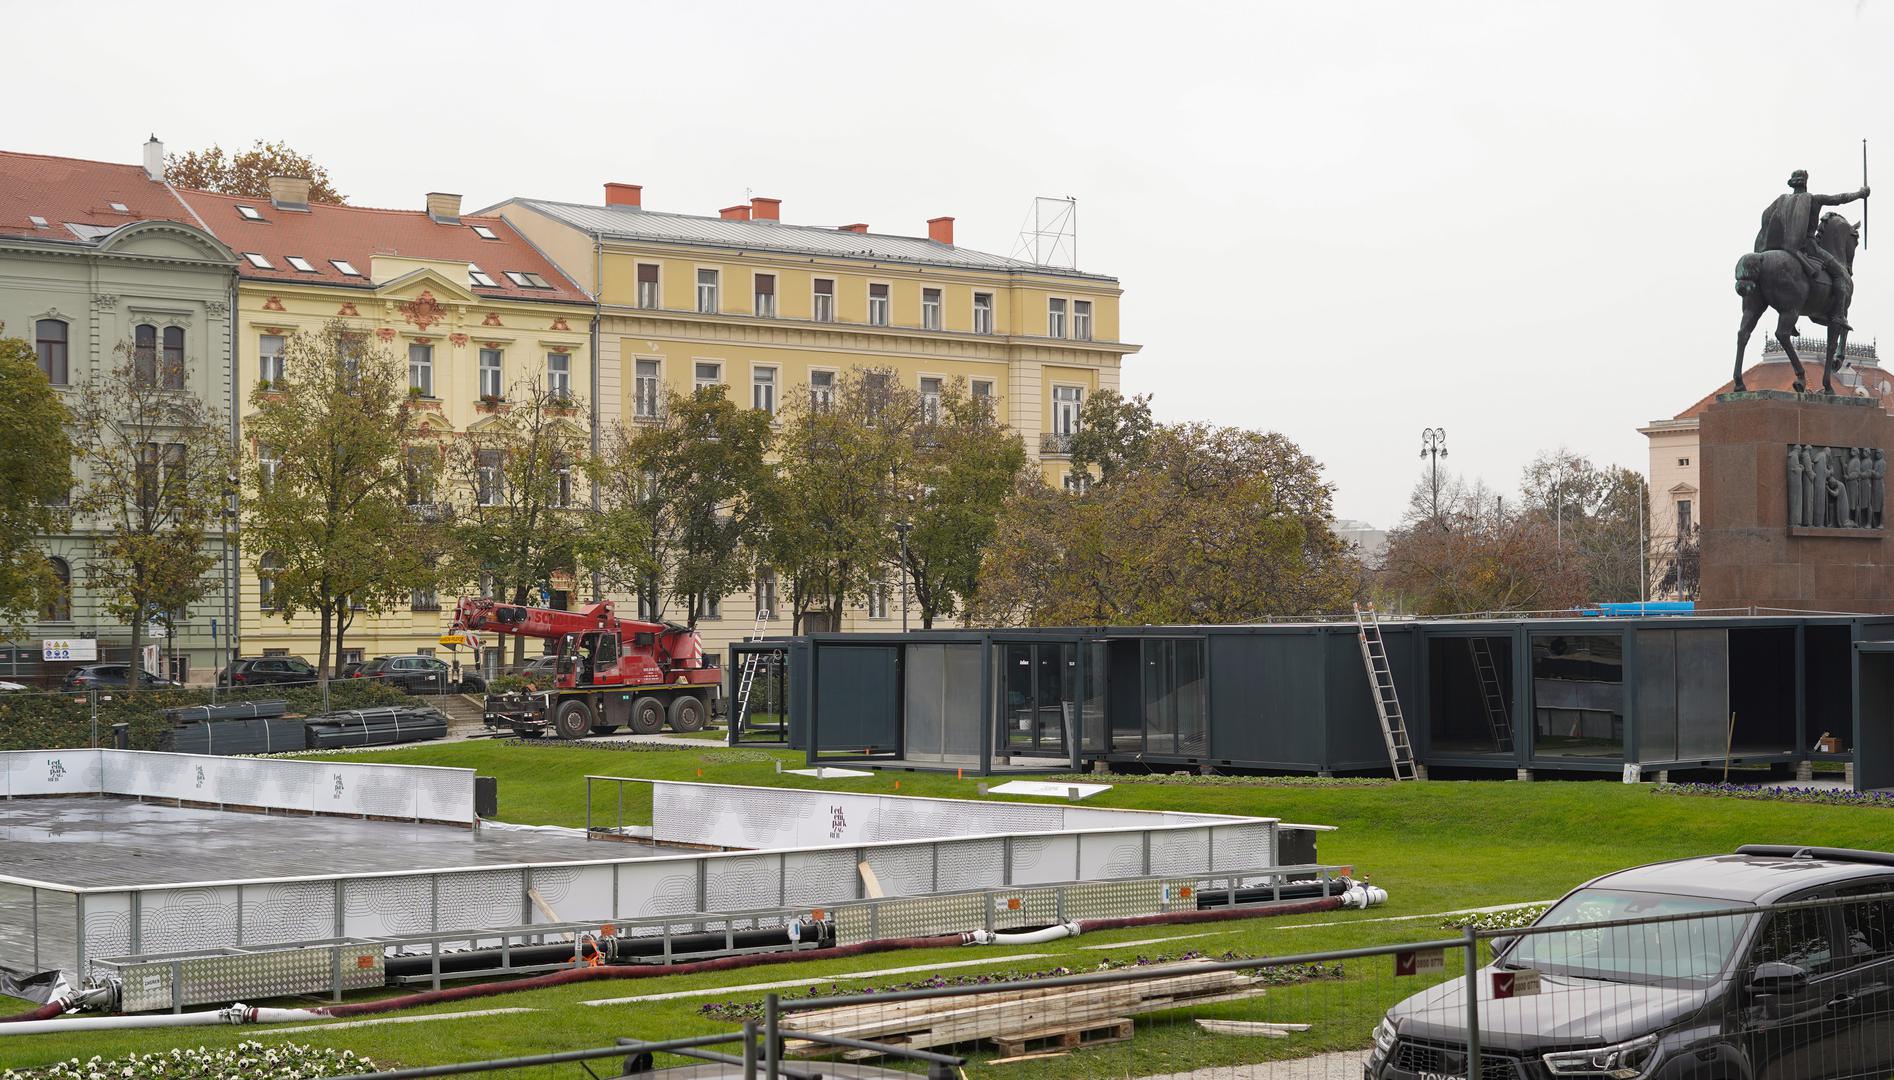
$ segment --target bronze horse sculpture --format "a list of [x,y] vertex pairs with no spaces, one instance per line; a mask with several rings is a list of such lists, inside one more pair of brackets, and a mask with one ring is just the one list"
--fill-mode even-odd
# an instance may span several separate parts
[[[1773,250],[1744,254],[1735,267],[1735,288],[1742,300],[1742,317],[1738,334],[1733,390],[1744,391],[1743,359],[1748,340],[1766,308],[1772,308],[1779,314],[1775,335],[1796,374],[1794,388],[1798,393],[1806,390],[1805,371],[1793,344],[1799,317],[1806,315],[1815,323],[1829,327],[1823,369],[1822,392],[1833,395],[1832,374],[1838,370],[1838,358],[1845,356],[1847,333],[1845,320],[1840,328],[1831,324],[1831,283],[1826,272],[1810,275],[1798,256],[1788,251]],[[1851,274],[1859,231],[1841,214],[1831,212],[1822,217],[1815,237],[1821,248],[1839,259]]]

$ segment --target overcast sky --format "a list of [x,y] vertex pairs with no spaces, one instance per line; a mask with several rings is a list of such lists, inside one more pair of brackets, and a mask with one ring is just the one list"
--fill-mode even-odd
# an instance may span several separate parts
[[[471,209],[515,195],[598,202],[605,180],[642,183],[648,208],[708,214],[751,193],[783,198],[785,220],[924,235],[927,217],[954,214],[961,244],[1008,254],[1037,194],[1078,197],[1080,265],[1122,278],[1128,390],[1152,393],[1158,415],[1282,431],[1326,465],[1340,515],[1389,525],[1420,473],[1419,430],[1444,425],[1451,467],[1508,492],[1535,451],[1560,446],[1642,470],[1648,460],[1639,424],[1676,413],[1728,377],[1739,310],[1730,273],[1791,168],[1808,168],[1819,192],[1857,188],[1865,136],[1894,195],[1894,16],[1887,3],[1249,3],[1216,6],[1089,3],[719,3],[324,5],[14,5],[7,12],[12,49],[1,72],[5,149],[135,162],[148,132],[176,150],[281,138],[325,164],[353,203],[418,209],[427,190],[460,191]],[[1854,324],[1864,339],[1894,328],[1894,202],[1887,203],[1885,239],[1858,258]]]

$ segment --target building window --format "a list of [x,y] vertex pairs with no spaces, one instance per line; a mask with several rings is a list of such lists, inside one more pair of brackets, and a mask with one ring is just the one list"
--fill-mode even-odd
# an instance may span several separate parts
[[715,315],[719,309],[719,300],[718,295],[720,271],[713,269],[698,269],[697,274],[697,312]]
[[561,352],[549,352],[546,357],[547,373],[547,389],[549,394],[556,399],[570,399],[571,354]]
[[160,379],[163,388],[180,390],[184,388],[185,363],[184,358],[184,328],[173,326],[164,328],[162,338],[163,342],[161,358]]
[[776,410],[777,369],[773,367],[757,367],[752,369],[752,407],[773,416]]
[[1062,298],[1049,298],[1048,303],[1047,336],[1053,338],[1062,338],[1066,336],[1066,300]]
[[769,568],[762,568],[758,574],[753,594],[759,617],[768,620],[776,610],[778,578],[776,572]]
[[890,587],[884,580],[871,584],[867,598],[867,618],[875,620],[887,619],[890,603]]
[[1072,315],[1072,337],[1077,340],[1088,341],[1092,339],[1092,301],[1077,300],[1073,302]]
[[889,326],[890,316],[889,285],[881,283],[871,283],[868,287],[868,323],[877,326]]
[[721,619],[721,597],[713,593],[702,596],[702,609],[700,613],[700,619]]
[[970,385],[971,397],[991,414],[994,406],[995,396],[995,383],[990,380],[973,380]]
[[267,553],[258,561],[257,568],[259,603],[261,610],[270,611],[275,609],[274,593],[277,575],[284,569],[283,559],[275,553]]
[[36,348],[40,370],[52,385],[67,385],[69,381],[69,328],[66,322],[54,319],[37,320],[35,327]]
[[412,589],[411,602],[411,610],[418,611],[438,611],[440,607],[436,590],[432,587]]
[[133,338],[134,378],[136,385],[143,387],[152,387],[157,385],[157,328],[150,324],[139,324],[134,327]]
[[774,317],[776,313],[776,276],[772,274],[755,274],[754,279],[754,314],[760,317]]
[[994,298],[992,293],[975,292],[973,296],[973,332],[977,334],[994,334]]
[[1677,458],[1677,465],[1680,467],[1687,467],[1691,464],[1689,457]]
[[658,415],[661,398],[659,360],[636,360],[634,392],[634,414],[636,418],[651,419]]
[[572,464],[562,457],[555,462],[555,485],[553,505],[558,508],[564,508],[572,506]]
[[407,504],[412,507],[432,505],[436,455],[435,451],[419,446],[412,446],[407,449],[404,468]]
[[184,480],[185,448],[183,444],[160,444],[151,442],[141,444],[135,470],[136,498],[138,507],[143,510],[155,510],[162,504],[164,492],[181,486]]
[[1677,500],[1676,507],[1677,526],[1678,536],[1688,535],[1693,529],[1693,511],[1692,500]]
[[1088,490],[1091,478],[1088,472],[1072,471],[1065,474],[1062,481],[1064,490],[1070,494],[1083,494]]
[[835,373],[831,371],[812,371],[810,375],[810,398],[812,407],[819,411],[827,411],[833,404],[835,380]]
[[483,399],[497,401],[502,398],[503,353],[501,349],[483,348],[478,353],[479,396]]
[[940,419],[940,412],[942,385],[942,379],[937,377],[922,377],[919,384],[923,421],[927,423],[938,423]]
[[660,307],[660,299],[659,264],[641,263],[637,265],[636,292],[636,303],[639,308],[656,309]]
[[71,621],[71,572],[69,563],[61,557],[49,557],[48,562],[55,580],[55,589],[40,610],[40,621],[50,623],[63,623]]
[[252,252],[243,252],[244,257],[254,268],[274,270],[273,264],[263,254]]
[[258,469],[259,488],[266,491],[273,486],[281,466],[281,455],[278,449],[268,444],[259,443],[257,447]]
[[480,450],[476,456],[476,500],[480,506],[500,506],[504,493],[503,452],[498,450]]
[[470,227],[475,234],[480,238],[484,240],[499,240],[498,236],[489,227],[482,225],[471,225]]
[[721,385],[722,381],[721,363],[713,362],[695,362],[694,367],[694,390],[700,390]]
[[409,346],[410,391],[421,397],[429,398],[433,397],[432,369],[432,345],[413,344]]
[[329,261],[336,269],[340,273],[346,276],[359,277],[363,276],[357,268],[347,260],[333,259]]
[[922,325],[925,330],[940,330],[942,326],[942,291],[937,288],[927,288],[922,290]]
[[497,284],[492,277],[475,264],[469,263],[468,271],[471,285],[487,288],[498,288]]
[[813,284],[813,293],[812,316],[814,322],[833,322],[835,318],[834,293],[835,282],[833,279],[815,278]]
[[259,379],[270,388],[280,388],[285,378],[285,368],[286,338],[281,335],[259,335]]
[[299,256],[289,255],[285,259],[293,269],[302,273],[317,273],[316,268],[307,260]]
[[1083,388],[1077,386],[1059,385],[1054,387],[1053,396],[1054,416],[1054,432],[1061,436],[1071,436],[1079,430],[1080,416],[1083,398]]

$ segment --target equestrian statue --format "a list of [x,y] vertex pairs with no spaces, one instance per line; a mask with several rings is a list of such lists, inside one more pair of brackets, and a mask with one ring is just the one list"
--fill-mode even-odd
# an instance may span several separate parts
[[1743,356],[1750,336],[1766,308],[1773,308],[1778,316],[1775,335],[1796,373],[1794,388],[1798,393],[1806,390],[1805,371],[1793,343],[1800,316],[1829,329],[1823,369],[1823,393],[1834,394],[1831,378],[1844,354],[1849,325],[1846,319],[1853,293],[1852,264],[1860,232],[1838,212],[1816,216],[1820,210],[1867,198],[1871,192],[1865,185],[1856,192],[1836,195],[1811,194],[1807,189],[1808,173],[1798,168],[1787,181],[1792,191],[1775,199],[1764,212],[1753,252],[1742,256],[1735,267],[1735,288],[1743,304],[1738,336],[1733,390],[1744,391]]

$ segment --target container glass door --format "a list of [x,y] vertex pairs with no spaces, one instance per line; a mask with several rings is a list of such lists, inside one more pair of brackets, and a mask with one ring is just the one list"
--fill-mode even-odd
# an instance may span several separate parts
[[995,742],[996,755],[1067,757],[1078,718],[1077,681],[1077,649],[1074,643],[1005,643],[996,647],[999,676],[995,681],[1001,695],[1000,706],[996,711],[1000,726]]

